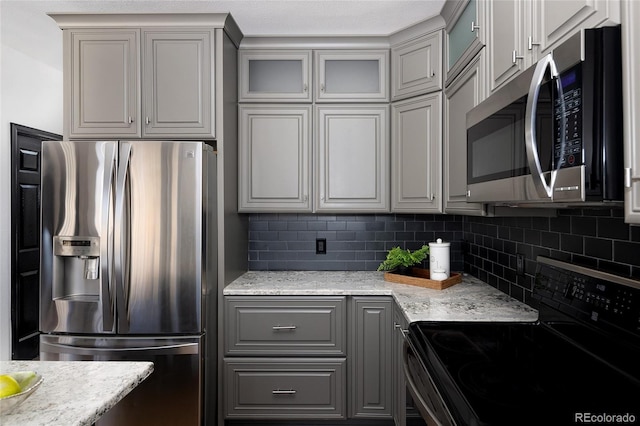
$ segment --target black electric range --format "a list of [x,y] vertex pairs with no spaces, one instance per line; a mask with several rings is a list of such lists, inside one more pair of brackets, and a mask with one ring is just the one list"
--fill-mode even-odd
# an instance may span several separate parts
[[541,318],[535,323],[437,322],[413,322],[409,328],[405,370],[417,399],[426,405],[427,414],[435,424],[484,425],[640,424],[640,282],[545,258],[539,257],[534,292]]

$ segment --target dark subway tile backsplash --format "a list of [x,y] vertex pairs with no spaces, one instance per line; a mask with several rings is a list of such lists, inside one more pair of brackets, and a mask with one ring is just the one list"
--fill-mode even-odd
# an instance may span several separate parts
[[[625,276],[640,278],[640,227],[633,227],[624,223],[622,209],[604,209],[587,208],[559,210],[556,217],[468,217],[453,215],[390,214],[352,215],[276,214],[253,214],[249,216],[249,269],[254,270],[375,270],[384,259],[388,250],[396,246],[413,250],[439,238],[451,242],[451,269],[469,273],[520,300],[528,302],[532,292],[537,256],[545,256]],[[326,238],[327,254],[315,254],[316,238]],[[516,253],[525,257],[525,274],[516,274]],[[422,265],[428,268],[428,260]]]
[[[387,251],[396,246],[414,250],[439,238],[451,242],[451,269],[456,270],[464,270],[462,249],[463,233],[463,218],[459,216],[400,214],[372,215],[321,215],[299,214],[252,214],[249,218],[249,269],[254,270],[376,270],[379,264],[385,259]],[[316,254],[316,238],[325,238],[327,254]],[[428,267],[426,260],[423,266]]]

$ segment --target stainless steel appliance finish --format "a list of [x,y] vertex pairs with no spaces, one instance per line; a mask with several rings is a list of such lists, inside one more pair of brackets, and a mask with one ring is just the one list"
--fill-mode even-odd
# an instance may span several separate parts
[[[153,375],[138,389],[110,411],[100,424],[140,424],[140,418],[155,419],[151,424],[176,424],[174,414],[179,413],[180,424],[201,424],[203,420],[203,371],[215,372],[204,365],[207,350],[215,350],[216,338],[206,338],[206,330],[215,330],[217,272],[215,202],[216,157],[211,147],[200,142],[140,141],[68,142],[43,142],[42,155],[42,198],[41,311],[41,360],[151,360],[156,364]],[[175,397],[177,390],[184,391],[179,403],[161,403],[157,396],[168,391]]]
[[467,114],[467,200],[471,202],[484,202],[497,205],[533,206],[594,205],[621,203],[623,195],[622,150],[621,55],[619,26],[582,30],[544,57],[534,66],[526,70]]

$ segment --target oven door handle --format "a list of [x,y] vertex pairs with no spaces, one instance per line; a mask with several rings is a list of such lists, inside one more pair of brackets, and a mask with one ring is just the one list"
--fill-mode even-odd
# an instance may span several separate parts
[[[540,91],[546,71],[549,69],[552,78],[558,81],[559,74],[551,53],[538,60],[532,79],[529,90],[525,112],[525,144],[528,164],[535,188],[538,194],[542,198],[553,198],[553,191],[557,174],[557,170],[552,170],[550,184],[546,182],[539,158],[536,127],[536,121],[537,105]],[[563,113],[561,119],[563,124],[565,119]],[[563,141],[564,146],[564,132],[561,132]]]
[[432,421],[435,426],[443,426],[441,422],[438,421],[437,417],[424,399],[420,394],[416,385],[412,378],[410,373],[408,369],[408,350],[410,346],[405,337],[405,340],[403,346],[403,370],[407,385],[413,398],[415,403],[426,412],[428,416]]

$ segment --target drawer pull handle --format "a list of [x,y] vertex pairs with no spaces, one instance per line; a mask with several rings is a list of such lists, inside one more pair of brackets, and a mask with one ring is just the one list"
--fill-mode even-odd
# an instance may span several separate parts
[[295,330],[297,327],[294,325],[287,326],[283,326],[277,325],[278,326],[273,326],[272,329],[276,331],[281,330]]
[[292,395],[296,394],[296,390],[281,390],[277,389],[279,390],[272,390],[272,394],[277,395]]

